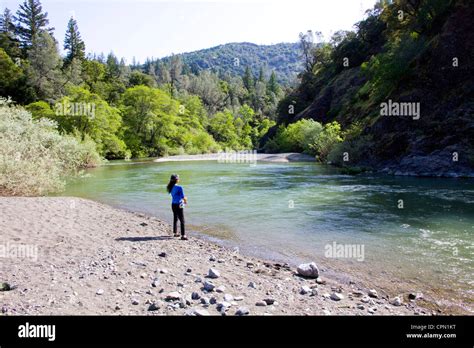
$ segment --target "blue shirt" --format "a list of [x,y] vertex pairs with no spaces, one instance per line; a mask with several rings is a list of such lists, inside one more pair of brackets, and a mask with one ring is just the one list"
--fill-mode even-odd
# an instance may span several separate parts
[[178,185],[175,185],[172,189],[170,193],[172,196],[172,204],[180,204],[181,202],[184,198],[184,192],[182,187]]

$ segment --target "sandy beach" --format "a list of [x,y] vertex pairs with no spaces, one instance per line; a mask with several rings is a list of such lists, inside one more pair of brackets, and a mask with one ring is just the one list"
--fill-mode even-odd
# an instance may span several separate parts
[[325,277],[325,270],[320,270],[319,279],[303,278],[297,274],[296,268],[250,257],[192,236],[188,242],[171,237],[170,225],[156,218],[120,210],[88,200],[67,197],[47,198],[0,197],[0,226],[3,248],[0,270],[0,283],[8,283],[9,291],[0,291],[0,315],[224,315],[397,315],[432,314],[430,310],[421,308],[422,300],[400,299],[401,304],[392,297],[382,293],[369,295],[369,289],[360,288],[354,283],[344,284]]

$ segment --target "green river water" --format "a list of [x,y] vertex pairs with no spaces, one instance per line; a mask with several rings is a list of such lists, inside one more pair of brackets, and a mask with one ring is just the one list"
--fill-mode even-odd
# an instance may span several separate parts
[[[171,173],[180,173],[182,185],[190,202],[184,211],[190,231],[215,241],[233,247],[237,247],[244,253],[294,264],[304,261],[315,261],[327,270],[328,276],[356,280],[369,287],[380,288],[392,296],[412,291],[423,292],[427,298],[433,298],[441,307],[452,306],[472,313],[474,292],[474,179],[440,179],[397,177],[368,174],[353,176],[341,174],[336,168],[310,163],[259,163],[253,166],[244,164],[224,164],[210,161],[157,163],[112,161],[107,165],[87,171],[83,177],[70,180],[63,195],[88,198],[117,207],[153,215],[171,222],[170,199],[164,189]],[[333,244],[346,246],[351,245],[364,254],[333,258],[326,252]]]

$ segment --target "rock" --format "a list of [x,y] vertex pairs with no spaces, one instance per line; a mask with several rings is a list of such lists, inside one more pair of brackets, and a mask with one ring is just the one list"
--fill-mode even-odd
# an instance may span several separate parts
[[234,299],[234,297],[230,294],[225,294],[224,297],[224,301],[228,302],[232,302]]
[[236,311],[235,315],[239,316],[243,316],[248,315],[250,314],[250,310],[246,307],[241,307]]
[[197,316],[208,316],[210,315],[208,311],[204,309],[198,308],[196,309],[194,309],[193,313]]
[[155,311],[159,310],[159,306],[155,303],[151,303],[149,307],[148,306],[148,311]]
[[401,299],[399,298],[401,297],[396,296],[398,297],[396,297],[390,301],[390,305],[391,304],[394,306],[401,306],[403,304]]
[[363,310],[365,309],[365,306],[361,304],[358,304],[357,307],[358,309]]
[[200,301],[201,303],[201,304],[205,305],[209,305],[210,303],[210,299],[206,297],[201,297]]
[[120,287],[115,290],[122,293],[124,292],[124,289]]
[[238,296],[233,299],[236,301],[243,301],[244,299],[244,297],[242,296]]
[[227,311],[231,306],[230,302],[224,301],[217,304],[217,309],[222,312],[223,311]]
[[160,279],[156,279],[152,282],[151,286],[154,287],[158,287],[160,283],[159,280]]
[[180,300],[182,296],[181,295],[179,292],[175,291],[168,294],[165,299],[167,301],[173,301]]
[[151,295],[153,295],[153,292],[152,291],[148,289],[146,292],[146,294]]
[[319,284],[323,285],[326,284],[326,281],[323,280],[319,277],[316,278],[316,283]]
[[368,312],[371,314],[374,314],[377,310],[377,308],[375,307],[370,307],[372,308],[368,308]]
[[275,299],[271,298],[267,298],[263,300],[267,305],[273,305],[275,303]]
[[339,301],[344,299],[344,296],[342,294],[335,292],[332,293],[330,298],[335,301]]
[[140,226],[144,227],[148,226],[148,224],[144,222],[143,222],[139,224],[141,225]]
[[211,282],[210,281],[206,281],[203,286],[205,291],[211,292],[215,289],[215,285]]
[[159,257],[163,257],[163,258],[167,256],[167,253],[165,252],[160,252],[162,253],[158,254]]
[[133,305],[138,305],[139,304],[139,300],[137,299],[131,299],[132,306]]
[[217,262],[220,263],[225,263],[225,260],[223,259],[218,259]]
[[216,288],[216,290],[215,288],[216,292],[221,293],[225,292],[226,288],[224,286],[220,286]]
[[201,297],[199,293],[195,292],[193,292],[191,296],[191,299],[194,300],[199,300]]
[[219,278],[220,276],[220,272],[213,268],[210,268],[208,272],[208,277],[214,279]]
[[297,268],[297,273],[301,276],[308,278],[318,278],[319,274],[319,270],[317,266],[314,262],[309,263],[305,264],[300,264]]
[[187,273],[191,273],[192,271],[191,267],[190,269],[189,267],[186,271]]
[[263,307],[267,306],[267,303],[264,301],[259,301],[254,305],[258,306],[262,306]]
[[424,295],[421,293],[410,293],[408,296],[409,299],[412,300],[420,300],[424,298]]
[[369,296],[374,298],[378,298],[378,295],[376,290],[374,289],[370,289],[368,292],[368,294]]
[[145,273],[141,273],[140,276],[143,280],[144,279],[147,277],[147,274]]
[[209,261],[213,262],[217,260],[215,256],[211,256],[209,259]]
[[302,286],[300,290],[300,294],[305,295],[309,293],[312,293],[312,289],[308,286]]
[[370,302],[370,298],[368,296],[364,296],[360,301],[363,303],[368,303]]
[[248,287],[255,289],[257,288],[255,283],[254,282],[250,282],[248,285]]
[[104,290],[102,289],[98,289],[96,293],[98,295],[103,295],[104,294]]
[[323,314],[326,315],[331,315],[331,312],[328,310],[323,310]]
[[122,308],[118,305],[116,305],[115,308],[115,310],[119,310]]
[[11,291],[13,289],[12,286],[8,283],[5,282],[0,284],[0,291]]
[[217,303],[217,299],[215,297],[211,297],[209,301],[211,305],[212,304],[216,304]]

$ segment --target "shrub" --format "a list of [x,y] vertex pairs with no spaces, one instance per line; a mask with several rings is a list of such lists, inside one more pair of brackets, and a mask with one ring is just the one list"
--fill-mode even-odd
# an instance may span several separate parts
[[90,138],[80,141],[75,137],[70,135],[64,136],[59,134],[56,123],[48,119],[33,120],[30,113],[21,107],[13,106],[4,99],[0,99],[0,194],[34,196],[62,190],[65,184],[64,178],[68,175],[73,175],[82,169],[98,165],[101,160],[95,148],[95,144]]

